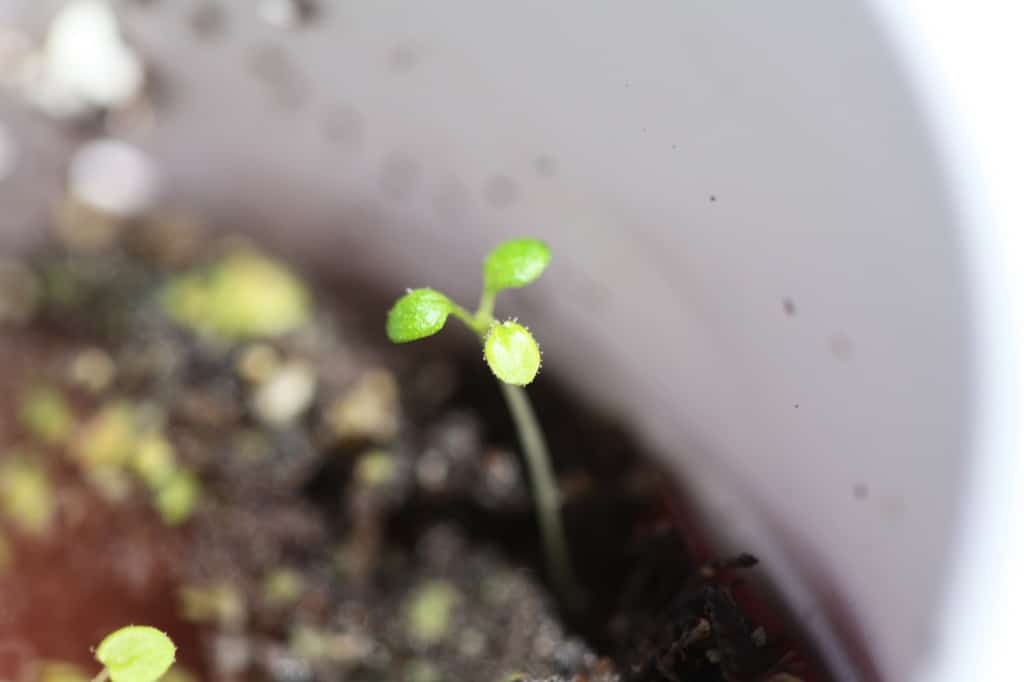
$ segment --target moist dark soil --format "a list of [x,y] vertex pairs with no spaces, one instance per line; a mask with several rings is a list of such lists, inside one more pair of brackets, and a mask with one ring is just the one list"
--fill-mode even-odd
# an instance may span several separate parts
[[[242,253],[276,269],[281,265],[238,238],[188,236],[156,221],[143,221],[56,240],[24,261],[3,263],[0,406],[0,679],[86,681],[99,670],[90,651],[107,632],[134,622],[167,630],[179,647],[178,663],[166,679],[223,681],[552,682],[793,680],[814,678],[776,623],[755,622],[735,598],[738,582],[757,560],[747,555],[710,561],[693,553],[677,522],[669,480],[614,420],[589,410],[544,376],[529,388],[555,457],[575,572],[587,600],[570,610],[547,586],[528,480],[501,395],[468,334],[449,329],[437,340],[393,348],[382,334],[387,300],[338,278],[305,283],[315,303],[297,323],[272,331],[247,329],[246,300],[197,309],[233,319],[204,327],[168,307],[168,287],[198,271],[209,288],[217,268]],[[262,296],[270,315],[277,313],[273,276]]]

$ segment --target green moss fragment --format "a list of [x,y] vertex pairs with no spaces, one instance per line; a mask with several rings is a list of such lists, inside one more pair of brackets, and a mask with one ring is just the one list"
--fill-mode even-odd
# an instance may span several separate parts
[[154,502],[163,522],[169,526],[176,526],[185,523],[193,514],[201,495],[201,485],[197,477],[192,473],[183,469],[179,469],[156,491],[154,498]]
[[63,395],[54,388],[47,386],[37,386],[30,389],[22,398],[19,417],[22,424],[32,435],[46,445],[57,445],[64,442],[73,429],[74,423],[73,413]]
[[159,432],[151,432],[142,436],[138,442],[130,463],[132,470],[152,492],[159,491],[164,485],[168,483],[177,470],[177,461],[175,449],[171,443]]
[[108,467],[119,469],[125,467],[133,455],[138,436],[137,424],[134,411],[128,403],[121,401],[116,401],[105,406],[85,424],[76,445],[74,454],[85,469]]
[[278,336],[294,330],[309,320],[311,307],[310,296],[303,282],[277,261],[250,250],[240,250],[227,255],[207,269],[183,274],[169,282],[162,294],[163,307],[170,318],[198,334],[231,341]]
[[450,583],[440,580],[433,580],[427,582],[415,590],[408,600],[405,611],[407,633],[412,640],[421,645],[429,646],[438,644],[446,638],[450,629],[451,613],[459,594]]
[[47,472],[41,465],[16,456],[0,466],[0,509],[5,517],[23,532],[33,535],[42,535],[49,531],[56,512],[56,502]]
[[285,568],[280,568],[270,571],[264,578],[262,586],[264,599],[269,606],[276,607],[284,607],[292,605],[302,596],[304,589],[304,581],[302,575],[297,571]]
[[386,451],[374,450],[361,456],[356,466],[356,477],[363,484],[372,487],[378,487],[383,486],[393,481],[396,475],[396,465],[394,456]]

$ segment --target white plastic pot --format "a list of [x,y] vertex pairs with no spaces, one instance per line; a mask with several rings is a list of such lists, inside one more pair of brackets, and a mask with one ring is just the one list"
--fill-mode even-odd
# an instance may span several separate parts
[[[166,200],[261,233],[278,245],[395,288],[429,284],[471,297],[481,254],[502,237],[529,233],[551,241],[556,259],[541,284],[505,300],[498,311],[523,315],[546,346],[545,367],[621,414],[674,469],[724,545],[753,551],[843,679],[952,682],[1021,678],[1011,637],[1023,539],[1014,528],[1014,486],[1020,477],[1016,316],[1021,310],[1008,285],[1021,274],[1019,173],[1000,165],[1019,142],[1020,102],[997,99],[1018,81],[999,83],[992,71],[1024,62],[1004,19],[978,8],[940,3],[679,1],[323,2],[317,20],[291,31],[266,24],[252,0],[233,0],[219,24],[192,2],[123,3],[125,30],[159,78],[156,129],[128,134],[152,154],[165,178]],[[7,1],[7,18],[37,26],[57,2]],[[5,107],[29,146],[48,135],[15,105]],[[30,182],[16,176],[0,185],[1,198]],[[8,238],[29,233],[22,219],[4,227]]]

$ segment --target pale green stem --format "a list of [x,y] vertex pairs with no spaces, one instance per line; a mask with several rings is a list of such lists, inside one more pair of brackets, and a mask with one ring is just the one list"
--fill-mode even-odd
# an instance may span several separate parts
[[[574,608],[581,606],[582,596],[574,579],[566,536],[562,522],[560,492],[551,463],[551,459],[543,433],[525,389],[498,380],[514,422],[527,465],[532,486],[549,576],[567,603]],[[473,314],[455,304],[452,314],[473,330],[481,339],[485,339],[490,326],[495,322],[493,315],[496,293],[484,290],[477,311]]]
[[482,324],[484,331],[494,321],[493,314],[496,298],[496,292],[490,291],[485,288],[481,295],[481,297],[475,317],[476,323],[478,327]]
[[451,314],[460,320],[476,333],[482,338],[485,336],[490,323],[490,321],[486,321],[480,320],[478,315],[473,315],[460,306],[455,304]]
[[548,565],[550,577],[563,596],[573,605],[578,604],[579,596],[573,576],[567,542],[562,522],[560,492],[551,464],[551,460],[545,439],[528,396],[524,388],[499,381],[503,394],[513,418],[524,453],[533,487],[542,538]]
[[106,682],[109,678],[109,670],[105,667],[100,673],[93,678],[91,682]]

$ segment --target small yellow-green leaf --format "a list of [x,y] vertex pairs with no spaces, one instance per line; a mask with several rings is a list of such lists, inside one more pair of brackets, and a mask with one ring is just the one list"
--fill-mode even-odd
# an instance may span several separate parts
[[41,465],[15,454],[3,453],[0,458],[10,458],[0,464],[0,515],[8,519],[24,532],[34,535],[43,535],[48,531],[54,519],[57,509],[56,500],[48,474]]
[[105,467],[121,469],[127,464],[132,455],[138,433],[137,426],[137,415],[131,404],[126,401],[120,400],[106,405],[84,425],[73,444],[74,455],[86,469]]
[[450,628],[451,612],[459,595],[452,585],[445,581],[433,580],[417,588],[410,597],[406,607],[407,629],[409,636],[415,641],[424,645],[435,645],[442,641],[447,635]]
[[303,576],[300,572],[286,568],[275,568],[264,577],[262,586],[263,596],[268,604],[275,607],[281,607],[293,604],[301,597],[305,589]]
[[161,299],[165,312],[174,320],[200,334],[230,341],[279,336],[295,330],[307,321],[311,313],[311,296],[304,283],[287,268],[275,260],[254,251],[240,250],[225,256],[207,269],[182,274],[171,280],[164,288]]
[[187,470],[181,469],[172,475],[157,491],[154,498],[155,504],[163,522],[169,526],[177,526],[187,521],[194,512],[201,494],[201,485],[197,477]]
[[54,445],[64,442],[74,425],[74,418],[68,405],[62,394],[54,388],[46,386],[38,386],[29,390],[22,400],[20,414],[20,419],[25,428],[45,444]]
[[541,356],[539,346],[526,328],[514,321],[506,321],[492,326],[485,341],[485,359],[497,378],[506,383],[521,386],[526,385],[533,381],[541,366]]
[[409,291],[397,301],[388,313],[386,328],[389,339],[395,343],[404,343],[428,337],[440,331],[444,326],[448,316],[454,310],[454,304],[443,294],[427,287]]
[[362,455],[356,466],[356,478],[362,483],[372,488],[383,486],[394,480],[396,473],[396,466],[395,459],[389,452],[375,450]]
[[106,637],[96,649],[96,659],[106,667],[110,674],[111,682],[155,682],[163,676],[174,662],[176,649],[169,637],[159,630],[148,626],[129,626],[118,630]]
[[159,432],[151,432],[140,436],[131,460],[130,465],[133,471],[146,485],[152,491],[159,491],[171,478],[176,472],[176,453],[172,444]]
[[530,238],[525,238],[507,241],[499,245],[486,258],[483,269],[485,289],[491,292],[497,292],[504,289],[522,287],[536,280],[546,268],[550,260],[551,254],[549,247],[542,241]]

